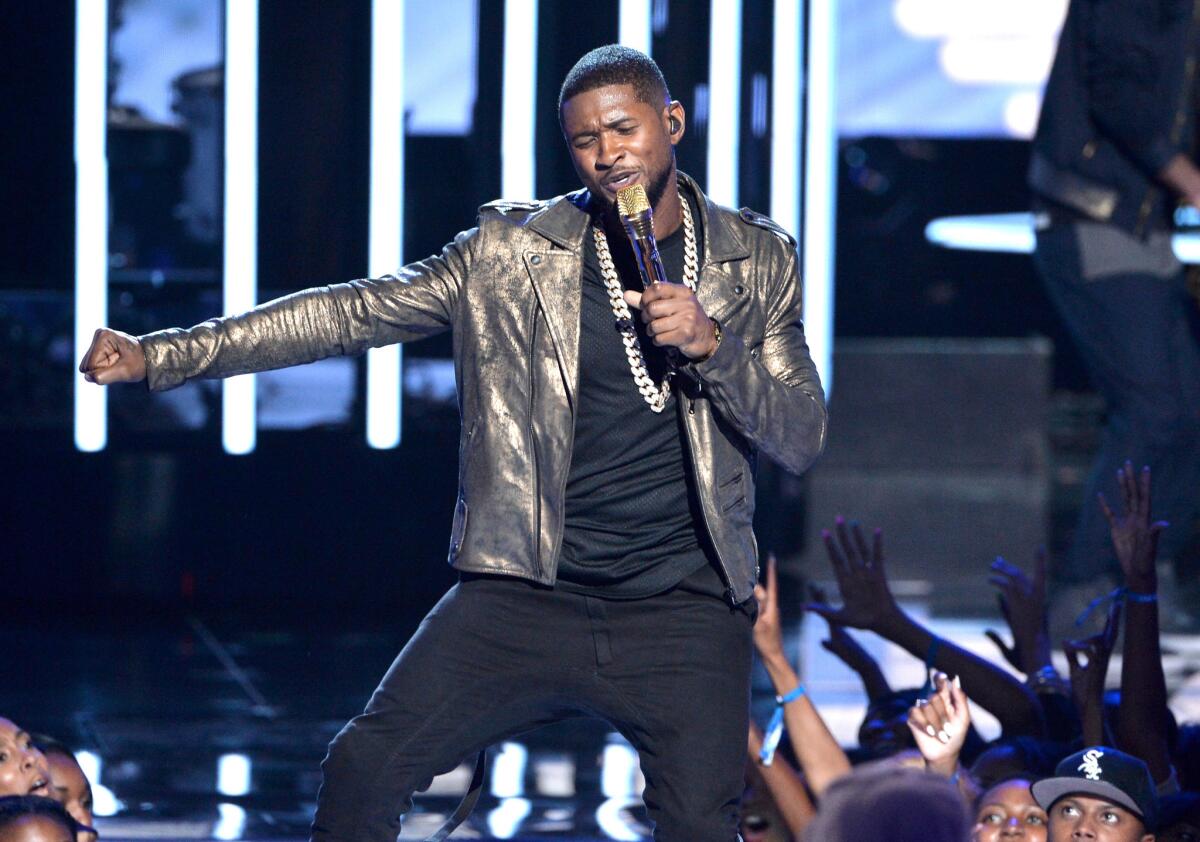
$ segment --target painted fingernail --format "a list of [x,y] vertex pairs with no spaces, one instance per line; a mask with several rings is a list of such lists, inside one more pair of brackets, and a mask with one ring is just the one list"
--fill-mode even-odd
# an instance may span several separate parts
[[937,733],[937,738],[942,742],[947,744],[950,740],[950,735],[943,730]]
[[925,726],[925,730],[929,736],[933,737],[937,737],[937,731],[930,725]]
[[961,682],[960,677],[957,675],[951,680],[955,687],[961,689]]
[[956,735],[957,731],[956,727],[952,723],[948,723],[943,726],[943,731],[948,737],[952,737]]

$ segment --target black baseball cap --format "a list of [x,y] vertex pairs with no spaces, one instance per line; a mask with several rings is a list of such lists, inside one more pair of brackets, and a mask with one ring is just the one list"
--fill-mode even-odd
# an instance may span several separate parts
[[1082,750],[1061,761],[1056,768],[1055,776],[1034,783],[1031,788],[1033,797],[1048,812],[1054,803],[1064,797],[1075,794],[1092,796],[1126,808],[1138,816],[1151,832],[1156,826],[1158,815],[1158,801],[1156,789],[1146,764],[1138,758],[1107,746],[1094,746]]

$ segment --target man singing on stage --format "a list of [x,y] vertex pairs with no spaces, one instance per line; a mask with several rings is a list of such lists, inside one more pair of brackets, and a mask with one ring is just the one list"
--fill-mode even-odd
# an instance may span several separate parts
[[[757,549],[752,529],[755,466],[759,452],[799,474],[822,452],[826,428],[825,399],[804,339],[795,240],[764,216],[715,206],[675,164],[674,146],[684,137],[685,115],[652,59],[632,49],[607,45],[583,56],[562,83],[558,117],[583,190],[545,201],[488,203],[474,228],[457,235],[441,254],[401,268],[393,275],[301,291],[239,315],[137,337],[101,329],[80,368],[96,384],[147,380],[151,390],[169,389],[193,378],[215,378],[294,365],[452,330],[461,421],[459,486],[448,557],[461,579],[428,614],[360,714],[330,744],[311,837],[322,842],[393,842],[414,791],[496,741],[564,717],[590,715],[606,719],[637,748],[646,782],[644,800],[658,841],[729,842],[738,838],[737,815],[746,752]],[[642,283],[658,264],[669,282]]]

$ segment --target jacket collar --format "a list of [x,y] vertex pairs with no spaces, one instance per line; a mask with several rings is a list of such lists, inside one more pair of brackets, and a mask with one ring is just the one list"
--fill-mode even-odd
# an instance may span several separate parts
[[[590,220],[588,209],[591,194],[585,189],[551,199],[546,206],[533,214],[528,224],[528,228],[563,248],[580,253]],[[744,259],[750,257],[750,251],[740,232],[733,222],[733,215],[723,210],[703,193],[694,179],[682,172],[678,172],[680,184],[695,196],[700,211],[704,244],[703,265]]]

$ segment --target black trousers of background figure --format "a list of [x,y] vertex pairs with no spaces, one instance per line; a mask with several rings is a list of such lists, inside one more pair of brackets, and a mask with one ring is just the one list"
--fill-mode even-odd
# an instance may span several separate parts
[[1121,580],[1107,524],[1096,501],[1101,492],[1115,511],[1120,511],[1121,496],[1115,475],[1127,460],[1152,468],[1153,517],[1172,523],[1159,542],[1159,557],[1173,561],[1176,585],[1194,593],[1200,582],[1200,549],[1195,542],[1200,531],[1200,315],[1182,271],[1171,277],[1131,273],[1084,279],[1076,231],[1070,225],[1056,225],[1038,233],[1034,260],[1050,296],[1077,345],[1094,385],[1106,400],[1107,418],[1098,455],[1088,478],[1073,546],[1064,564],[1056,567],[1056,575],[1063,583],[1083,583],[1108,573]]
[[390,668],[362,714],[349,722],[332,742],[322,768],[324,777],[312,830],[312,842],[394,842],[414,793],[486,746],[531,728],[581,713],[606,719],[637,749],[646,783],[643,800],[661,842],[732,842],[738,838],[737,808],[742,790],[747,741],[753,618],[715,597],[679,588],[643,600],[607,600],[539,587],[516,579],[488,577],[465,580],[453,587],[431,611]]

